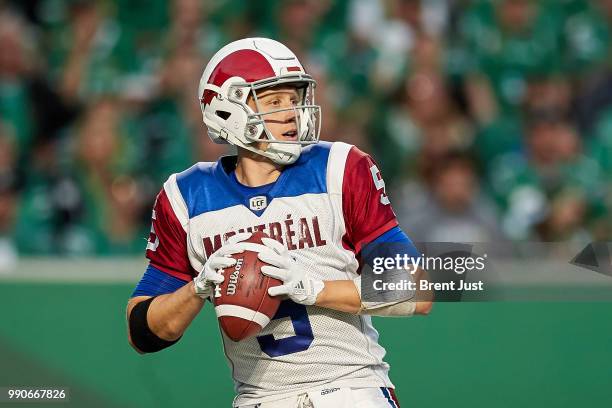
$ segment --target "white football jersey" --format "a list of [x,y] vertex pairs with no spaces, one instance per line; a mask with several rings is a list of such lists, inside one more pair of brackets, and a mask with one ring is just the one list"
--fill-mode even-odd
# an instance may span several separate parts
[[[206,259],[232,235],[239,232],[261,230],[287,247],[307,272],[322,280],[343,280],[355,278],[359,271],[358,255],[361,247],[397,225],[397,221],[384,190],[384,183],[373,160],[355,147],[344,143],[321,142],[304,148],[298,162],[284,169],[275,184],[257,188],[242,187],[231,174],[235,165],[235,157],[225,157],[214,163],[199,163],[184,172],[172,175],[165,184],[156,201],[152,232],[147,255],[154,267],[188,282],[201,269]],[[393,387],[387,375],[388,366],[383,360],[386,351],[378,343],[378,334],[372,325],[370,317],[350,314],[314,306],[304,306],[285,299],[274,317],[258,336],[235,343],[222,333],[225,352],[230,364],[237,394],[235,406],[278,399],[289,393],[322,385],[361,387]]]

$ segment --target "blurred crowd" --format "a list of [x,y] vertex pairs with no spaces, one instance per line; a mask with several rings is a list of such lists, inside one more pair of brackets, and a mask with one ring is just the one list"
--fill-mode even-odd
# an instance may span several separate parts
[[612,230],[612,0],[260,0],[255,2],[218,0],[0,0],[0,259],[9,264],[19,255],[103,255],[142,254],[149,234],[151,204],[168,175],[199,161],[213,161],[230,150],[207,139],[196,96],[198,79],[209,57],[229,41],[248,36],[265,36],[279,40],[293,49],[318,82],[317,98],[323,109],[322,140],[350,142],[371,153],[379,164],[401,225],[415,241],[570,240],[609,240]]

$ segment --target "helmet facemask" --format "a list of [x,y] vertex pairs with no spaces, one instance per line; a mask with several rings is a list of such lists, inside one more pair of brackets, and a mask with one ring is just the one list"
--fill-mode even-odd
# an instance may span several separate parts
[[[300,154],[302,146],[317,143],[319,139],[321,118],[320,106],[315,105],[314,96],[315,81],[309,76],[304,74],[296,74],[257,81],[250,83],[243,82],[233,83],[230,87],[228,93],[230,102],[240,104],[247,113],[247,120],[242,139],[246,142],[242,147],[269,158],[278,164],[290,164],[296,161]],[[258,94],[273,87],[281,87],[285,85],[297,89],[300,102],[294,107],[274,109],[266,112],[261,112]],[[274,137],[266,124],[266,120],[272,115],[292,111],[294,115],[297,134],[296,140],[280,140]],[[252,96],[256,109],[254,110],[246,103],[245,92]],[[256,143],[266,143],[268,148],[264,150],[257,147]]]

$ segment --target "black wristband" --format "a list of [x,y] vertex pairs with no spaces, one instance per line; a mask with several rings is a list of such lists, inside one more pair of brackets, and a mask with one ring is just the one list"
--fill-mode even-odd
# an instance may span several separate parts
[[174,344],[181,339],[170,341],[159,338],[156,334],[152,332],[148,325],[147,318],[147,313],[151,303],[156,297],[153,297],[138,303],[132,310],[129,317],[129,329],[132,342],[134,346],[144,353],[150,353],[162,350]]

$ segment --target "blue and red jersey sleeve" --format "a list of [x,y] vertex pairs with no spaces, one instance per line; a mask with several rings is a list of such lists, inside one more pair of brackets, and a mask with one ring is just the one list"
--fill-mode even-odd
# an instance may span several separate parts
[[147,245],[146,256],[150,261],[150,265],[159,270],[184,281],[190,281],[196,274],[189,261],[187,246],[187,234],[174,212],[164,189],[158,195],[155,203],[153,212],[151,233]]
[[357,148],[352,147],[347,157],[344,171],[342,195],[343,199],[343,210],[346,232],[343,238],[343,245],[354,252],[359,253],[362,247],[398,225],[396,217],[385,191],[385,185],[377,165],[371,157]]

